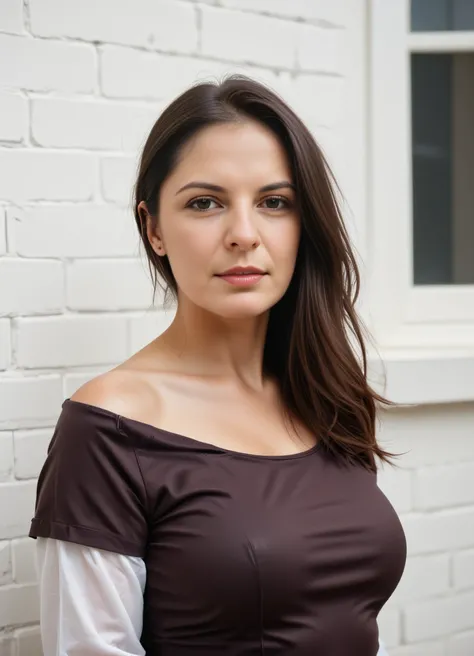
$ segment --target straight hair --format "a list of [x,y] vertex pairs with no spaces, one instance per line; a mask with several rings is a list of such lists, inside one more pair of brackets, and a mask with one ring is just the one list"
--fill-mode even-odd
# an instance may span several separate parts
[[199,131],[211,125],[252,120],[264,125],[276,135],[286,152],[294,179],[302,229],[294,273],[286,293],[270,310],[264,353],[264,373],[277,381],[288,418],[292,421],[296,418],[316,436],[324,450],[342,463],[358,464],[376,473],[378,460],[389,461],[392,455],[381,448],[376,439],[376,413],[378,405],[393,405],[369,387],[367,377],[366,332],[355,308],[360,288],[360,275],[336,196],[337,185],[323,153],[305,124],[278,95],[261,83],[241,75],[233,75],[220,82],[207,82],[194,85],[179,96],[163,111],[150,132],[142,153],[134,193],[134,212],[137,225],[147,256],[155,290],[159,284],[165,292],[165,298],[178,298],[178,287],[167,256],[158,257],[148,239],[145,216],[138,209],[139,202],[145,201],[153,221],[158,222],[160,187],[177,164],[184,145]]

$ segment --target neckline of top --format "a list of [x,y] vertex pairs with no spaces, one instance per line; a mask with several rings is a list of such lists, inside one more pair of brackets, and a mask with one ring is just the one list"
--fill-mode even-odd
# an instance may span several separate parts
[[113,418],[118,422],[134,424],[140,426],[148,431],[154,431],[166,434],[174,438],[178,438],[191,444],[205,448],[207,450],[214,450],[222,454],[226,454],[231,456],[257,460],[291,460],[305,457],[310,455],[319,450],[320,445],[319,441],[310,448],[303,451],[287,454],[276,455],[264,454],[256,454],[232,450],[210,443],[204,442],[195,438],[161,428],[157,426],[121,415],[102,407],[68,398],[61,405],[71,404],[79,409],[101,413]]

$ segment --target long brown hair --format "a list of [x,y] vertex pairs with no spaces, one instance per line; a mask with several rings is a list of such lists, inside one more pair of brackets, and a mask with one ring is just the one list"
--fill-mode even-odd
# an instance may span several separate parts
[[177,162],[183,145],[200,129],[213,124],[241,121],[249,118],[261,122],[276,134],[286,151],[294,177],[302,225],[302,232],[294,275],[286,294],[270,311],[264,354],[264,373],[277,379],[289,418],[296,417],[316,435],[325,450],[343,462],[359,463],[376,472],[376,458],[387,461],[392,456],[376,443],[376,404],[391,404],[370,388],[367,379],[367,362],[363,328],[354,308],[361,284],[358,268],[335,196],[335,181],[323,154],[308,129],[280,97],[265,86],[242,75],[233,75],[218,83],[200,83],[190,88],[172,102],[158,118],[144,146],[135,189],[134,210],[136,222],[146,251],[155,288],[164,281],[164,290],[177,298],[177,285],[167,257],[158,257],[147,238],[145,220],[138,208],[140,202],[145,201],[149,212],[157,222],[160,187]]

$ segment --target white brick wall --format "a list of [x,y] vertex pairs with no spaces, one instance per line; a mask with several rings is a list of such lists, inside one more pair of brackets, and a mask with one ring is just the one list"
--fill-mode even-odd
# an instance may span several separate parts
[[0,483],[11,479],[13,472],[13,445],[14,445],[12,432],[2,432],[0,434]]
[[407,536],[409,555],[402,582],[382,613],[380,624],[386,631],[391,656],[461,656],[474,654],[474,508],[472,497],[473,483],[466,480],[472,471],[474,460],[473,436],[474,418],[474,406],[468,404],[395,410],[386,413],[383,419],[380,437],[387,449],[407,454],[400,458],[400,470],[384,469],[379,475],[379,483],[400,514]]
[[31,100],[31,137],[35,145],[54,148],[70,148],[113,151],[135,151],[140,147],[144,136],[151,128],[156,119],[160,106],[143,106],[136,103],[125,104],[106,100],[79,100],[42,98]]
[[6,240],[6,218],[5,211],[0,207],[0,255],[5,254],[7,249]]
[[125,210],[111,205],[89,204],[63,204],[57,205],[49,204],[21,209],[16,207],[7,210],[7,216],[10,250],[18,256],[26,258],[63,258],[136,257],[139,253],[135,226]]
[[22,2],[18,0],[4,0],[0,6],[0,24],[2,28],[2,31],[6,31],[10,33],[20,33],[24,31],[23,10]]
[[0,541],[0,585],[12,582],[12,574],[11,551],[11,543],[8,541]]
[[127,335],[127,321],[124,316],[92,315],[81,315],[66,314],[60,317],[29,318],[16,320],[15,324],[17,343],[17,363],[20,368],[37,369],[79,366],[86,366],[92,364],[113,364],[127,357],[128,350]]
[[[2,87],[10,87],[27,91],[77,93],[92,93],[96,88],[97,74],[96,53],[92,45],[80,43],[61,42],[57,40],[33,39],[30,34],[23,36],[14,36],[6,34],[0,34],[0,78]],[[2,24],[1,29],[5,29]]]
[[0,319],[0,371],[6,369],[10,365],[11,357],[11,351],[10,328],[10,322],[6,319]]
[[[226,65],[218,61],[179,55],[174,56],[115,46],[103,46],[100,51],[101,61],[101,90],[106,97],[115,98],[126,98],[147,99],[161,101],[168,100],[177,94],[183,89],[183,85],[190,84],[196,79],[218,77],[227,70]],[[158,78],[159,84],[155,83]]]
[[155,47],[162,51],[192,53],[197,52],[198,42],[198,29],[197,12],[192,3],[170,0],[161,0],[158,6],[155,0],[101,0],[100,4],[92,0],[82,0],[81,4],[73,0],[35,0],[29,4],[32,35],[51,37],[70,37],[93,42],[97,41],[144,47]]
[[[101,174],[102,192],[103,198],[107,201],[123,205],[130,206],[132,202],[132,188],[138,167],[138,163],[136,157],[124,156],[115,156],[114,155],[101,158]],[[128,216],[127,217],[127,225],[132,225]]]
[[28,103],[25,97],[17,93],[11,93],[3,91],[0,94],[0,105],[2,109],[0,116],[0,141],[19,143],[23,142],[26,138],[28,126]]
[[9,372],[4,376],[0,376],[0,428],[19,428],[43,425],[51,425],[59,410],[62,396],[62,381],[60,375],[26,375],[21,370]]
[[[162,107],[193,81],[244,71],[271,85],[294,106],[318,137],[356,209],[364,210],[365,105],[364,89],[366,50],[364,2],[343,0],[107,0],[1,0],[0,5],[0,650],[1,656],[40,656],[34,543],[25,537],[33,510],[35,485],[62,401],[91,377],[109,368],[165,329],[174,313],[151,310],[151,287],[140,254],[130,203],[139,147]],[[381,436],[389,449],[404,452],[399,470],[383,469],[379,483],[403,518],[409,543],[409,559],[402,583],[380,618],[381,633],[393,656],[472,656],[474,652],[474,437],[474,406],[463,405],[391,411],[384,418]]]
[[64,267],[60,261],[33,260],[19,259],[12,257],[7,257],[0,260],[0,297],[2,301],[2,312],[6,315],[52,314],[61,312],[64,308],[65,301],[64,286]]
[[48,445],[51,439],[51,429],[34,429],[32,430],[19,430],[14,433],[14,468],[15,478],[19,480],[28,479],[37,479],[45,459]]
[[67,307],[72,310],[85,310],[89,311],[131,309],[145,309],[150,306],[153,293],[153,288],[144,271],[145,263],[139,260],[99,260],[93,261],[84,259],[76,261],[69,266],[67,272]]
[[3,173],[0,177],[0,198],[13,203],[22,203],[47,200],[52,201],[85,201],[93,198],[95,185],[95,170],[97,162],[95,158],[89,154],[46,151],[40,148],[28,149],[0,149],[0,169]]

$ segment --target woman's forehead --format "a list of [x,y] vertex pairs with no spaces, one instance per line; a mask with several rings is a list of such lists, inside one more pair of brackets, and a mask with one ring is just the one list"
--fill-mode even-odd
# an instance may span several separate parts
[[277,137],[266,127],[256,122],[237,123],[214,125],[203,129],[184,145],[178,162],[170,177],[180,181],[189,176],[204,180],[210,176],[214,179],[208,181],[224,186],[222,181],[227,178],[229,182],[233,179],[236,181],[253,180],[256,186],[260,186],[283,179],[291,180],[291,170],[286,152]]

